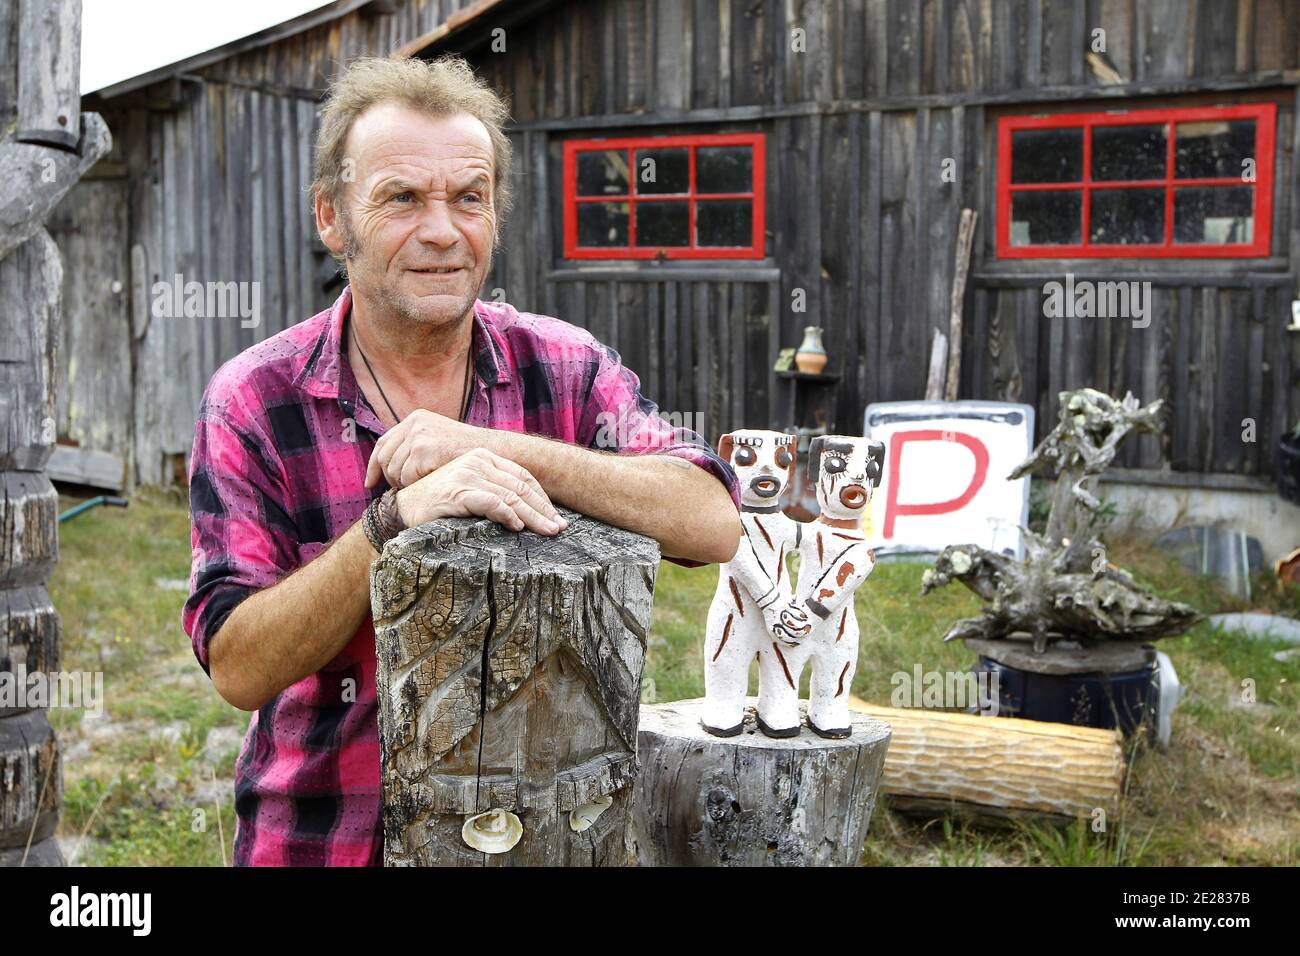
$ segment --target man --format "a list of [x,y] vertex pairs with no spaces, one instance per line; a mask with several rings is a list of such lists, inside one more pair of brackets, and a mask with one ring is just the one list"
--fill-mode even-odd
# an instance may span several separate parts
[[[225,700],[254,714],[236,769],[236,864],[361,865],[381,863],[381,800],[373,630],[369,614],[369,568],[385,541],[399,530],[445,516],[485,516],[508,528],[550,535],[563,529],[555,503],[657,539],[664,555],[688,564],[729,561],[740,539],[735,474],[693,433],[669,428],[615,352],[568,323],[477,300],[508,203],[509,144],[502,132],[505,106],[461,61],[363,60],[353,64],[333,85],[322,113],[313,183],[316,223],[324,244],[346,265],[349,286],[332,308],[249,349],[216,372],[202,399],[191,464],[193,576],[182,619],[200,662]],[[624,443],[607,451],[595,449],[612,434]]]

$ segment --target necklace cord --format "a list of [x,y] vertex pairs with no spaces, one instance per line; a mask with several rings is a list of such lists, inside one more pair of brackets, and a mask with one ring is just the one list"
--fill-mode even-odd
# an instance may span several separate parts
[[[401,421],[383,389],[367,357],[361,347],[354,328],[349,319],[348,329],[351,338],[385,404],[396,423]],[[465,385],[459,421],[465,422],[468,413],[472,389],[472,348],[467,348],[467,357],[465,373]]]

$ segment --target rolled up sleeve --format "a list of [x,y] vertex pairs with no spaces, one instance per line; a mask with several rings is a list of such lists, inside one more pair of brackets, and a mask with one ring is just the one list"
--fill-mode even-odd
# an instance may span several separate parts
[[226,413],[205,406],[197,421],[189,475],[192,557],[189,596],[182,610],[182,623],[201,667],[209,673],[209,648],[212,639],[237,605],[257,591],[275,584],[296,566],[295,527],[284,506],[283,484],[258,441],[230,421]]

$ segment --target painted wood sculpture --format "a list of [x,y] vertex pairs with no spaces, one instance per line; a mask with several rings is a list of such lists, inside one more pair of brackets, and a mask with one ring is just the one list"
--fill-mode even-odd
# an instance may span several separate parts
[[[874,557],[859,528],[860,517],[880,479],[885,447],[880,443],[850,436],[821,436],[810,443],[808,471],[822,512],[813,522],[797,523],[781,513],[780,498],[793,476],[796,437],[774,431],[740,430],[721,436],[718,453],[733,465],[741,484],[743,538],[734,560],[721,566],[718,586],[708,618],[705,643],[706,695],[700,722],[713,736],[734,736],[743,730],[749,664],[756,656],[759,664],[758,728],[768,737],[791,737],[800,734],[799,683],[804,666],[812,663],[807,723],[821,737],[842,738],[851,733],[847,701],[857,657],[859,631],[851,597],[874,567]],[[792,582],[784,559],[796,548],[802,557],[797,584]]]

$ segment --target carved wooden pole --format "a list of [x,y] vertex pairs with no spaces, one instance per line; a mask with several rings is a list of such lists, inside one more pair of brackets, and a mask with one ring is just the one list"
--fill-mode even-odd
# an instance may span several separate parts
[[702,729],[703,699],[642,707],[638,754],[641,765],[635,807],[636,858],[643,865],[758,866],[857,866],[880,785],[891,733],[887,723],[861,714],[851,715],[852,736],[830,740],[808,733],[786,738],[772,738],[756,732],[756,714],[748,708],[745,731],[733,737],[715,737]]
[[62,782],[57,741],[43,708],[29,706],[19,688],[32,674],[49,674],[58,668],[59,621],[45,586],[57,559],[57,494],[44,471],[55,441],[55,380],[62,270],[58,249],[42,225],[51,208],[111,146],[107,128],[97,115],[79,113],[78,81],[80,6],[79,0],[0,0],[0,38],[18,25],[18,58],[0,63],[0,131],[18,129],[14,135],[0,133],[0,866],[63,864],[54,836],[61,799]]
[[390,542],[372,568],[372,605],[375,624],[386,865],[516,866],[521,865],[617,866],[627,864],[641,677],[659,555],[653,540],[565,511],[570,527],[554,538],[510,532],[487,520],[447,519],[406,531]]

